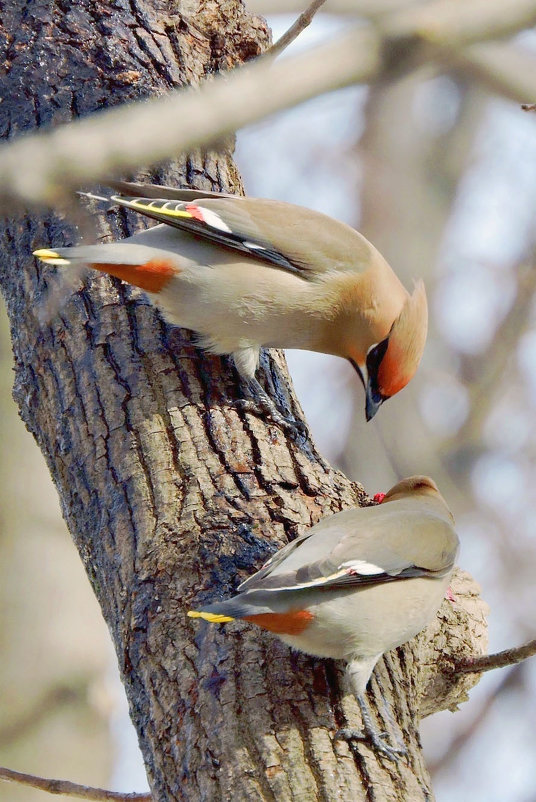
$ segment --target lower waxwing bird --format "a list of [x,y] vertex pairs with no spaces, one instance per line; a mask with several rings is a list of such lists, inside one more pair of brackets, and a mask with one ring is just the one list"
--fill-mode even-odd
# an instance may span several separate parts
[[237,370],[257,396],[274,407],[255,377],[261,347],[306,349],[348,358],[358,373],[366,391],[366,419],[370,420],[383,402],[403,388],[413,376],[421,359],[427,332],[427,303],[423,281],[418,281],[411,296],[378,251],[356,230],[323,214],[284,202],[121,182],[109,182],[126,197],[111,196],[111,201],[164,223],[116,243],[38,250],[33,254],[45,263],[56,265],[83,263],[144,289],[170,322],[198,333],[200,345],[214,354],[232,354]]
[[[373,668],[382,654],[406,642],[427,626],[437,611],[445,595],[458,551],[459,541],[453,526],[454,519],[435,483],[426,476],[413,476],[403,480],[390,489],[379,505],[345,511],[323,519],[303,535],[280,550],[253,576],[240,585],[238,595],[228,600],[212,604],[199,611],[189,611],[187,615],[216,623],[244,619],[276,634],[290,646],[314,656],[347,660],[347,678],[361,708],[366,737],[376,749],[392,760],[405,751],[389,746],[374,726],[364,696]],[[335,737],[364,738],[363,734],[353,730],[340,730]]]

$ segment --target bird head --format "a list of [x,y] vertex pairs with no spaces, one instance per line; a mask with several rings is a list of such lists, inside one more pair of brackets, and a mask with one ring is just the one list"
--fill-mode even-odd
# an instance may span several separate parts
[[370,347],[366,356],[365,365],[358,365],[355,361],[351,360],[362,379],[366,395],[366,418],[369,422],[374,416],[383,402],[404,388],[413,377],[420,362],[426,341],[428,317],[426,293],[423,282],[419,281],[416,285],[413,294],[408,296],[400,313],[393,323],[386,338]]
[[387,503],[394,500],[414,494],[432,494],[434,495],[439,494],[439,490],[435,482],[429,477],[422,475],[413,475],[400,481],[388,490],[383,496],[382,503]]
[[452,524],[454,524],[454,518],[436,483],[430,477],[422,475],[415,475],[406,478],[400,481],[388,490],[381,501],[382,505],[393,501],[397,501],[414,497],[420,498],[421,503],[426,501],[434,504],[436,514],[439,514]]

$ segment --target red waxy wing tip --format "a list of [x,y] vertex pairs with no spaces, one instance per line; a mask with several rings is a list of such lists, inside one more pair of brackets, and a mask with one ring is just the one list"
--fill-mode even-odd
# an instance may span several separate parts
[[205,222],[203,211],[196,205],[192,203],[188,203],[185,207],[187,211],[191,214],[193,218],[198,220],[202,222]]
[[386,494],[382,492],[378,492],[380,493],[376,493],[373,497],[373,500],[378,504],[382,503],[384,499]]

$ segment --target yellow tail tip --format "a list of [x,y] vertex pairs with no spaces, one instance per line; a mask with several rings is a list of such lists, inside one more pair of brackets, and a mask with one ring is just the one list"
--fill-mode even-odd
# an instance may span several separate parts
[[109,199],[118,202],[133,209],[154,214],[155,212],[162,216],[186,218],[190,219],[195,218],[193,214],[181,208],[169,208],[168,204],[162,206],[163,201],[146,199],[126,199],[120,196],[114,195]]
[[70,261],[62,257],[56,252],[52,250],[48,249],[39,249],[33,252],[33,256],[39,259],[43,262],[47,264],[66,265],[70,264]]
[[205,612],[191,611],[187,612],[188,617],[195,618],[200,618],[207,621],[211,623],[223,623],[235,620],[231,617],[219,614],[214,614]]

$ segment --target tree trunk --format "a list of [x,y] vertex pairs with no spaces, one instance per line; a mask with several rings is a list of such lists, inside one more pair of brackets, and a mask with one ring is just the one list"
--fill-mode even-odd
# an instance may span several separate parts
[[[484,651],[485,629],[472,581],[462,576],[455,584],[456,604],[447,601],[427,634],[382,660],[371,684],[371,701],[380,702],[386,728],[409,749],[409,758],[395,767],[381,763],[365,744],[354,748],[331,739],[339,725],[360,726],[356,702],[340,690],[341,667],[299,655],[254,627],[235,623],[224,629],[189,621],[186,609],[229,594],[278,547],[324,516],[364,501],[364,490],[325,463],[309,439],[291,440],[276,426],[233,405],[241,390],[229,361],[200,355],[187,334],[166,326],[142,294],[114,279],[92,276],[48,322],[43,322],[44,295],[63,281],[53,269],[35,265],[30,258],[32,248],[70,243],[76,238],[72,229],[53,215],[7,221],[2,238],[1,285],[10,315],[15,361],[15,394],[23,418],[44,453],[59,494],[63,512],[110,629],[155,800],[416,800],[432,798],[419,747],[419,715],[457,704],[474,681],[469,674],[456,681],[441,673],[438,654],[460,656]],[[0,18],[6,44],[0,124],[4,136],[186,83],[197,83],[217,69],[227,69],[262,50],[268,41],[264,22],[248,16],[238,0],[208,4],[187,2],[169,17],[169,4],[161,0],[108,3],[83,0],[77,3],[16,1],[3,8]],[[163,181],[237,192],[241,186],[228,151],[191,155],[157,176]],[[262,377],[281,402],[299,414],[281,356],[264,357]],[[127,212],[107,212],[98,217],[98,234],[124,235],[140,224]]]
[[[49,776],[63,776],[67,766],[80,781],[89,778],[96,786],[107,785],[113,769],[114,753],[109,708],[101,701],[108,698],[111,651],[104,622],[99,619],[98,606],[60,516],[57,500],[46,466],[31,437],[17,418],[16,408],[11,398],[12,364],[7,317],[2,305],[0,312],[0,650],[0,663],[0,765],[16,769],[30,766],[34,773]],[[44,802],[42,791],[2,782],[0,788],[1,802]],[[28,487],[31,487],[32,503],[28,504]],[[61,802],[75,802],[71,796]]]

